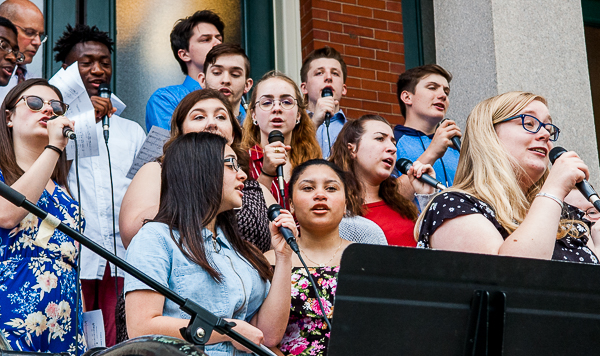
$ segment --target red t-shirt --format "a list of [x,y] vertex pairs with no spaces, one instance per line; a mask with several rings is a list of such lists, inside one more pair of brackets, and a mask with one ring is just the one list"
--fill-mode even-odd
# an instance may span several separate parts
[[415,223],[411,220],[402,216],[383,201],[371,203],[364,205],[365,211],[364,217],[376,223],[383,231],[387,239],[388,244],[395,246],[416,247],[417,243],[413,233]]
[[[256,145],[249,150],[250,160],[250,175],[252,179],[257,180],[261,173],[261,169],[263,165],[263,149],[258,145]],[[283,207],[288,206],[287,203],[284,205],[282,200],[277,181],[277,178],[274,178],[271,186],[270,190],[277,203]],[[289,186],[288,182],[284,182],[285,193],[289,195]],[[288,195],[286,195],[286,200],[288,200]]]

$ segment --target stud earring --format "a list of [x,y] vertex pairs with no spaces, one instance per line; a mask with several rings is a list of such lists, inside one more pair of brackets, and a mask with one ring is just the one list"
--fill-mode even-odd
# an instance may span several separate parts
[[297,126],[300,122],[300,119],[297,119],[296,124]]
[[258,124],[256,120],[253,120],[253,123],[256,127]]
[[13,125],[12,121],[8,121],[10,122],[7,122],[7,126],[10,127],[14,126]]

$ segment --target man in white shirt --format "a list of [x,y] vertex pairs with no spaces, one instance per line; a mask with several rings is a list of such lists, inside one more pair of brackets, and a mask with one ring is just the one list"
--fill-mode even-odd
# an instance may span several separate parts
[[[118,227],[118,216],[122,199],[131,181],[126,175],[145,139],[145,132],[137,123],[117,116],[109,98],[98,97],[98,89],[101,84],[110,84],[112,73],[111,55],[113,44],[107,33],[86,25],[77,25],[74,29],[69,25],[54,47],[56,62],[62,62],[64,68],[76,62],[85,87],[95,108],[96,132],[99,144],[99,156],[79,159],[79,176],[82,196],[77,197],[75,164],[72,165],[69,175],[69,184],[75,197],[81,204],[86,221],[85,235],[109,251],[116,251],[118,256],[124,258],[125,251],[122,244]],[[121,292],[123,284],[123,271],[118,270],[118,291],[115,290],[115,267],[86,248],[83,248],[81,256],[81,272],[82,288],[87,310],[101,309],[104,317],[107,347],[114,345],[116,340],[115,313],[117,294]],[[113,224],[111,186],[107,146],[103,137],[102,118],[105,114],[110,116],[110,133],[108,145],[112,167],[112,177],[114,188],[115,216],[115,239],[113,239]]]

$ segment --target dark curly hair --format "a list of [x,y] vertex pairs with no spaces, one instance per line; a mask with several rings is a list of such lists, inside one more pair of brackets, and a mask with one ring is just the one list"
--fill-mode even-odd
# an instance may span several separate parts
[[91,42],[98,42],[105,45],[109,49],[109,53],[113,53],[114,41],[109,37],[107,32],[100,31],[96,26],[89,27],[91,26],[81,24],[77,24],[74,28],[70,25],[67,25],[66,29],[62,36],[56,41],[56,45],[53,49],[56,53],[54,58],[56,62],[65,63],[66,58],[71,51],[78,43]]

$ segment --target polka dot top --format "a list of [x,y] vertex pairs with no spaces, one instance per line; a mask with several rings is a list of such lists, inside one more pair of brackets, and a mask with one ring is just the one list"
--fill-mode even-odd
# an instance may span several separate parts
[[[460,192],[446,192],[440,194],[434,198],[432,203],[426,212],[421,226],[417,248],[430,248],[429,238],[445,220],[472,214],[481,214],[493,224],[504,239],[509,236],[508,232],[502,227],[496,218],[495,213],[489,205],[473,196]],[[598,259],[592,250],[587,247],[588,237],[585,226],[586,222],[583,220],[584,212],[572,206],[565,204],[562,215],[562,219],[578,220],[574,224],[574,228],[580,233],[577,238],[566,236],[556,242],[552,259],[557,260],[595,264],[599,263]]]

